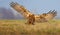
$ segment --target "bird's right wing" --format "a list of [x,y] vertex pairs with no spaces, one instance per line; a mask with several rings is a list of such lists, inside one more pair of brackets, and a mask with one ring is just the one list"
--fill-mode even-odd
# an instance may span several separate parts
[[12,2],[11,4],[10,2],[10,6],[18,12],[21,13],[26,19],[29,15],[30,13],[31,15],[30,11],[29,11],[23,6],[17,3]]

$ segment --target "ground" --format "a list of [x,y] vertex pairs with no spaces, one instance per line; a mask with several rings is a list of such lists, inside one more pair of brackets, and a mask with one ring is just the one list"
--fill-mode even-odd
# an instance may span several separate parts
[[35,22],[35,25],[31,25],[25,24],[26,20],[0,20],[0,35],[60,35],[60,20],[51,20],[48,22],[39,23]]

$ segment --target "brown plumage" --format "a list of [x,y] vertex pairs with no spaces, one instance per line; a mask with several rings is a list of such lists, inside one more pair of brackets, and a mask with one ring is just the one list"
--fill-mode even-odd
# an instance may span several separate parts
[[51,11],[51,9],[48,13],[44,13],[40,15],[35,15],[31,13],[29,13],[31,12],[27,10],[24,6],[20,5],[17,3],[12,2],[11,4],[10,2],[10,6],[18,12],[22,14],[24,17],[28,19],[27,23],[30,24],[34,24],[35,21],[44,22],[48,21],[54,18],[57,14],[57,12],[55,10]]

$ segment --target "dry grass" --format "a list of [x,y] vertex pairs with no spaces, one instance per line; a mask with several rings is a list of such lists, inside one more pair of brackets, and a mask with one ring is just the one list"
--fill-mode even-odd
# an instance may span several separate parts
[[26,20],[0,20],[0,35],[60,35],[60,20],[50,20],[49,22],[39,23],[35,22],[35,25],[31,25],[25,24]]

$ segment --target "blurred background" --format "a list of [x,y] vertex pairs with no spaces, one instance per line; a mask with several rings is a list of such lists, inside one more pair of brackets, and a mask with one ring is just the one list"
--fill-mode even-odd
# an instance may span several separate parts
[[57,12],[57,17],[56,15],[55,19],[60,19],[60,0],[0,0],[0,19],[24,19],[24,17],[19,13],[18,12],[11,8],[9,4],[12,2],[16,2],[22,5],[28,10],[32,13],[35,14],[40,14],[49,12],[50,10],[54,10],[54,8]]

